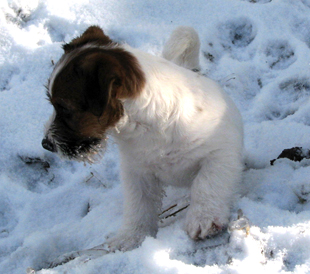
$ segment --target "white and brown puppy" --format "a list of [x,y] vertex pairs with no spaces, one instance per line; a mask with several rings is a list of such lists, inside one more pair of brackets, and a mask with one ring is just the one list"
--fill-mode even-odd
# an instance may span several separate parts
[[[107,135],[112,135],[118,144],[121,158],[121,177],[124,189],[124,209],[123,224],[117,235],[108,241],[111,249],[129,250],[139,245],[146,236],[155,236],[158,228],[158,213],[161,206],[162,188],[167,185],[189,187],[191,200],[185,222],[186,230],[192,239],[202,239],[215,233],[227,224],[235,190],[240,179],[242,170],[243,130],[242,119],[236,107],[232,101],[215,82],[209,79],[164,59],[142,52],[127,45],[120,45],[112,42],[99,27],[94,26],[87,29],[84,34],[64,46],[64,54],[55,67],[49,81],[47,94],[55,111],[46,127],[45,137],[42,143],[43,147],[70,159],[93,162],[104,149]],[[165,51],[169,47],[170,56],[173,56],[173,41],[167,43]],[[196,67],[198,59],[185,61],[189,64],[192,62]],[[196,56],[187,58],[196,58],[200,51],[196,49]],[[178,40],[185,43],[183,38]]]

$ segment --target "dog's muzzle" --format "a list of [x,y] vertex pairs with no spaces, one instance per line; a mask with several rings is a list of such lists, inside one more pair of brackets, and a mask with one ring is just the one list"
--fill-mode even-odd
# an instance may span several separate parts
[[84,162],[93,163],[101,158],[105,150],[107,137],[103,139],[93,138],[88,138],[81,140],[75,140],[75,142],[61,142],[58,140],[55,141],[54,139],[50,140],[47,136],[42,141],[42,147],[47,150],[59,154],[63,158],[71,160],[81,161]]
[[42,141],[42,147],[47,150],[52,152],[56,152],[57,151],[56,146],[56,145],[51,142],[48,138],[44,138]]

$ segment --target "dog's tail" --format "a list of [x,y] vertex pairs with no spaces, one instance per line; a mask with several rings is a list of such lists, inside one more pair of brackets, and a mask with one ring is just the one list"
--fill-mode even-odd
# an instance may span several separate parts
[[199,58],[200,42],[198,34],[192,27],[180,26],[174,30],[165,45],[162,54],[164,58],[176,64],[185,68],[190,69],[194,71],[200,71]]

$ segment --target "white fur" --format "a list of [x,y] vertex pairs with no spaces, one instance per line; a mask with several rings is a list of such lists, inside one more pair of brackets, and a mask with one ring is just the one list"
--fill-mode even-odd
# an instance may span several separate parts
[[[236,107],[232,101],[215,82],[194,72],[178,66],[162,58],[153,56],[135,49],[125,46],[138,60],[146,76],[146,85],[141,95],[136,100],[128,99],[123,101],[126,116],[117,124],[118,131],[111,132],[119,146],[121,161],[121,177],[124,189],[124,208],[123,225],[116,237],[109,240],[110,248],[128,250],[141,243],[147,235],[155,236],[157,231],[158,211],[161,205],[162,187],[166,185],[181,186],[186,186],[190,188],[191,201],[185,221],[185,228],[192,239],[203,238],[212,234],[215,226],[220,227],[227,224],[235,190],[240,179],[242,170],[243,126],[241,117]],[[185,36],[178,41],[187,45]],[[192,60],[186,59],[185,63],[189,64]],[[192,58],[188,54],[186,58]]]
[[164,47],[162,55],[166,59],[178,65],[188,69],[195,70],[200,70],[199,60],[199,56],[200,42],[198,34],[193,28],[185,26],[180,26],[174,30]]

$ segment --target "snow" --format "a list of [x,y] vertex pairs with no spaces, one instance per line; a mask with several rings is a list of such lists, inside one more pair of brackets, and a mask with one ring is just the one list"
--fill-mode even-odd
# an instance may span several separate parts
[[[310,273],[310,160],[295,162],[285,159],[277,160],[272,167],[269,160],[276,159],[283,149],[294,147],[310,148],[310,0],[226,0],[168,1],[84,0],[75,1],[37,0],[3,0],[0,5],[0,247],[0,273],[25,273],[29,266],[28,273],[52,274],[65,273],[241,273]],[[146,238],[141,247],[125,253],[116,252],[90,260],[77,259],[51,269],[48,264],[65,253],[90,248],[102,243],[121,226],[122,214],[122,190],[120,185],[117,147],[111,139],[102,162],[90,166],[62,160],[40,147],[44,125],[53,111],[46,99],[44,86],[56,62],[62,54],[61,45],[79,35],[91,24],[99,25],[115,41],[124,42],[155,55],[160,55],[164,44],[173,29],[180,25],[193,26],[200,35],[202,72],[219,82],[236,103],[244,119],[247,168],[244,173],[241,195],[232,211],[232,220],[237,219],[237,210],[241,209],[251,223],[248,235],[242,230],[235,230],[201,242],[192,242],[183,230],[183,213],[160,228],[156,238]]]

